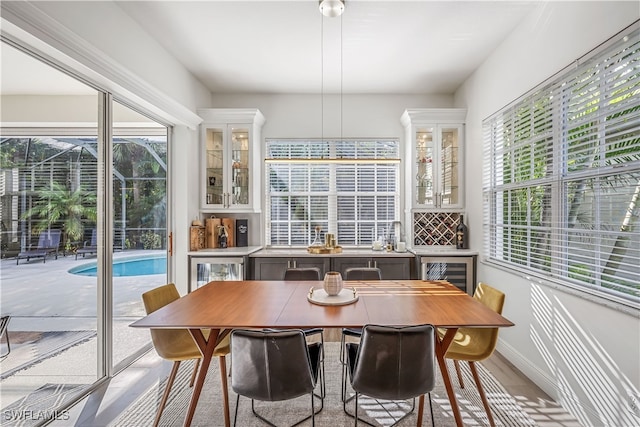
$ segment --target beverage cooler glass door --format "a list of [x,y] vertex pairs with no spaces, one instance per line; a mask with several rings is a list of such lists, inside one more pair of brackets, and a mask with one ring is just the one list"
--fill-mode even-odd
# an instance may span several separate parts
[[428,257],[422,256],[420,261],[421,263],[421,280],[445,280],[472,296],[474,292],[474,259],[472,256],[466,257],[444,257],[440,256]]
[[237,281],[244,280],[244,260],[242,257],[234,258],[212,257],[191,257],[190,268],[190,286],[189,291],[192,291],[212,281]]

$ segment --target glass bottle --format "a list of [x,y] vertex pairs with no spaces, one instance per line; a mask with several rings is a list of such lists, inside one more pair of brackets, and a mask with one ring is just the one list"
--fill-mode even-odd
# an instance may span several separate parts
[[311,244],[311,247],[324,246],[324,245],[320,240],[320,234],[321,228],[320,226],[316,226],[315,229],[315,234],[314,239]]
[[460,219],[459,223],[456,228],[456,249],[468,249],[468,232],[467,227],[464,223],[463,219],[463,215],[460,215]]

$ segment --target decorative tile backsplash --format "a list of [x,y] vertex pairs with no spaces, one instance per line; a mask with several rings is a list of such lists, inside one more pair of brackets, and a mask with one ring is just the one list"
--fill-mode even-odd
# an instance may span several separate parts
[[415,212],[413,222],[414,230],[414,246],[452,245],[456,245],[455,234],[456,228],[459,223],[460,217],[460,213],[439,212]]

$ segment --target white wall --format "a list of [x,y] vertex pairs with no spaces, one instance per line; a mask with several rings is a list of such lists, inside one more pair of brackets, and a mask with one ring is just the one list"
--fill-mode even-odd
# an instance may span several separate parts
[[[504,315],[517,325],[500,332],[499,350],[549,394],[558,400],[586,426],[640,426],[640,323],[637,310],[627,314],[618,307],[555,289],[548,283],[537,283],[512,272],[508,272],[481,262],[478,267],[478,280],[488,282],[507,293]],[[482,128],[482,120],[520,96],[638,19],[640,10],[637,2],[604,2],[551,2],[520,25],[468,80],[456,93],[454,105],[468,108],[466,158],[479,161],[469,161],[466,173],[466,200],[472,249],[482,250]]]

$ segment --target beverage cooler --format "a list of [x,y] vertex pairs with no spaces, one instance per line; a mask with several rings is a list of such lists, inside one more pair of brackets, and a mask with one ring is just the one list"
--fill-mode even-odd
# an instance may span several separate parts
[[189,292],[190,292],[212,281],[235,281],[244,280],[245,274],[245,257],[204,257],[192,256],[190,259],[189,282]]
[[475,274],[475,256],[420,256],[421,274],[421,280],[446,280],[471,296],[474,292]]

